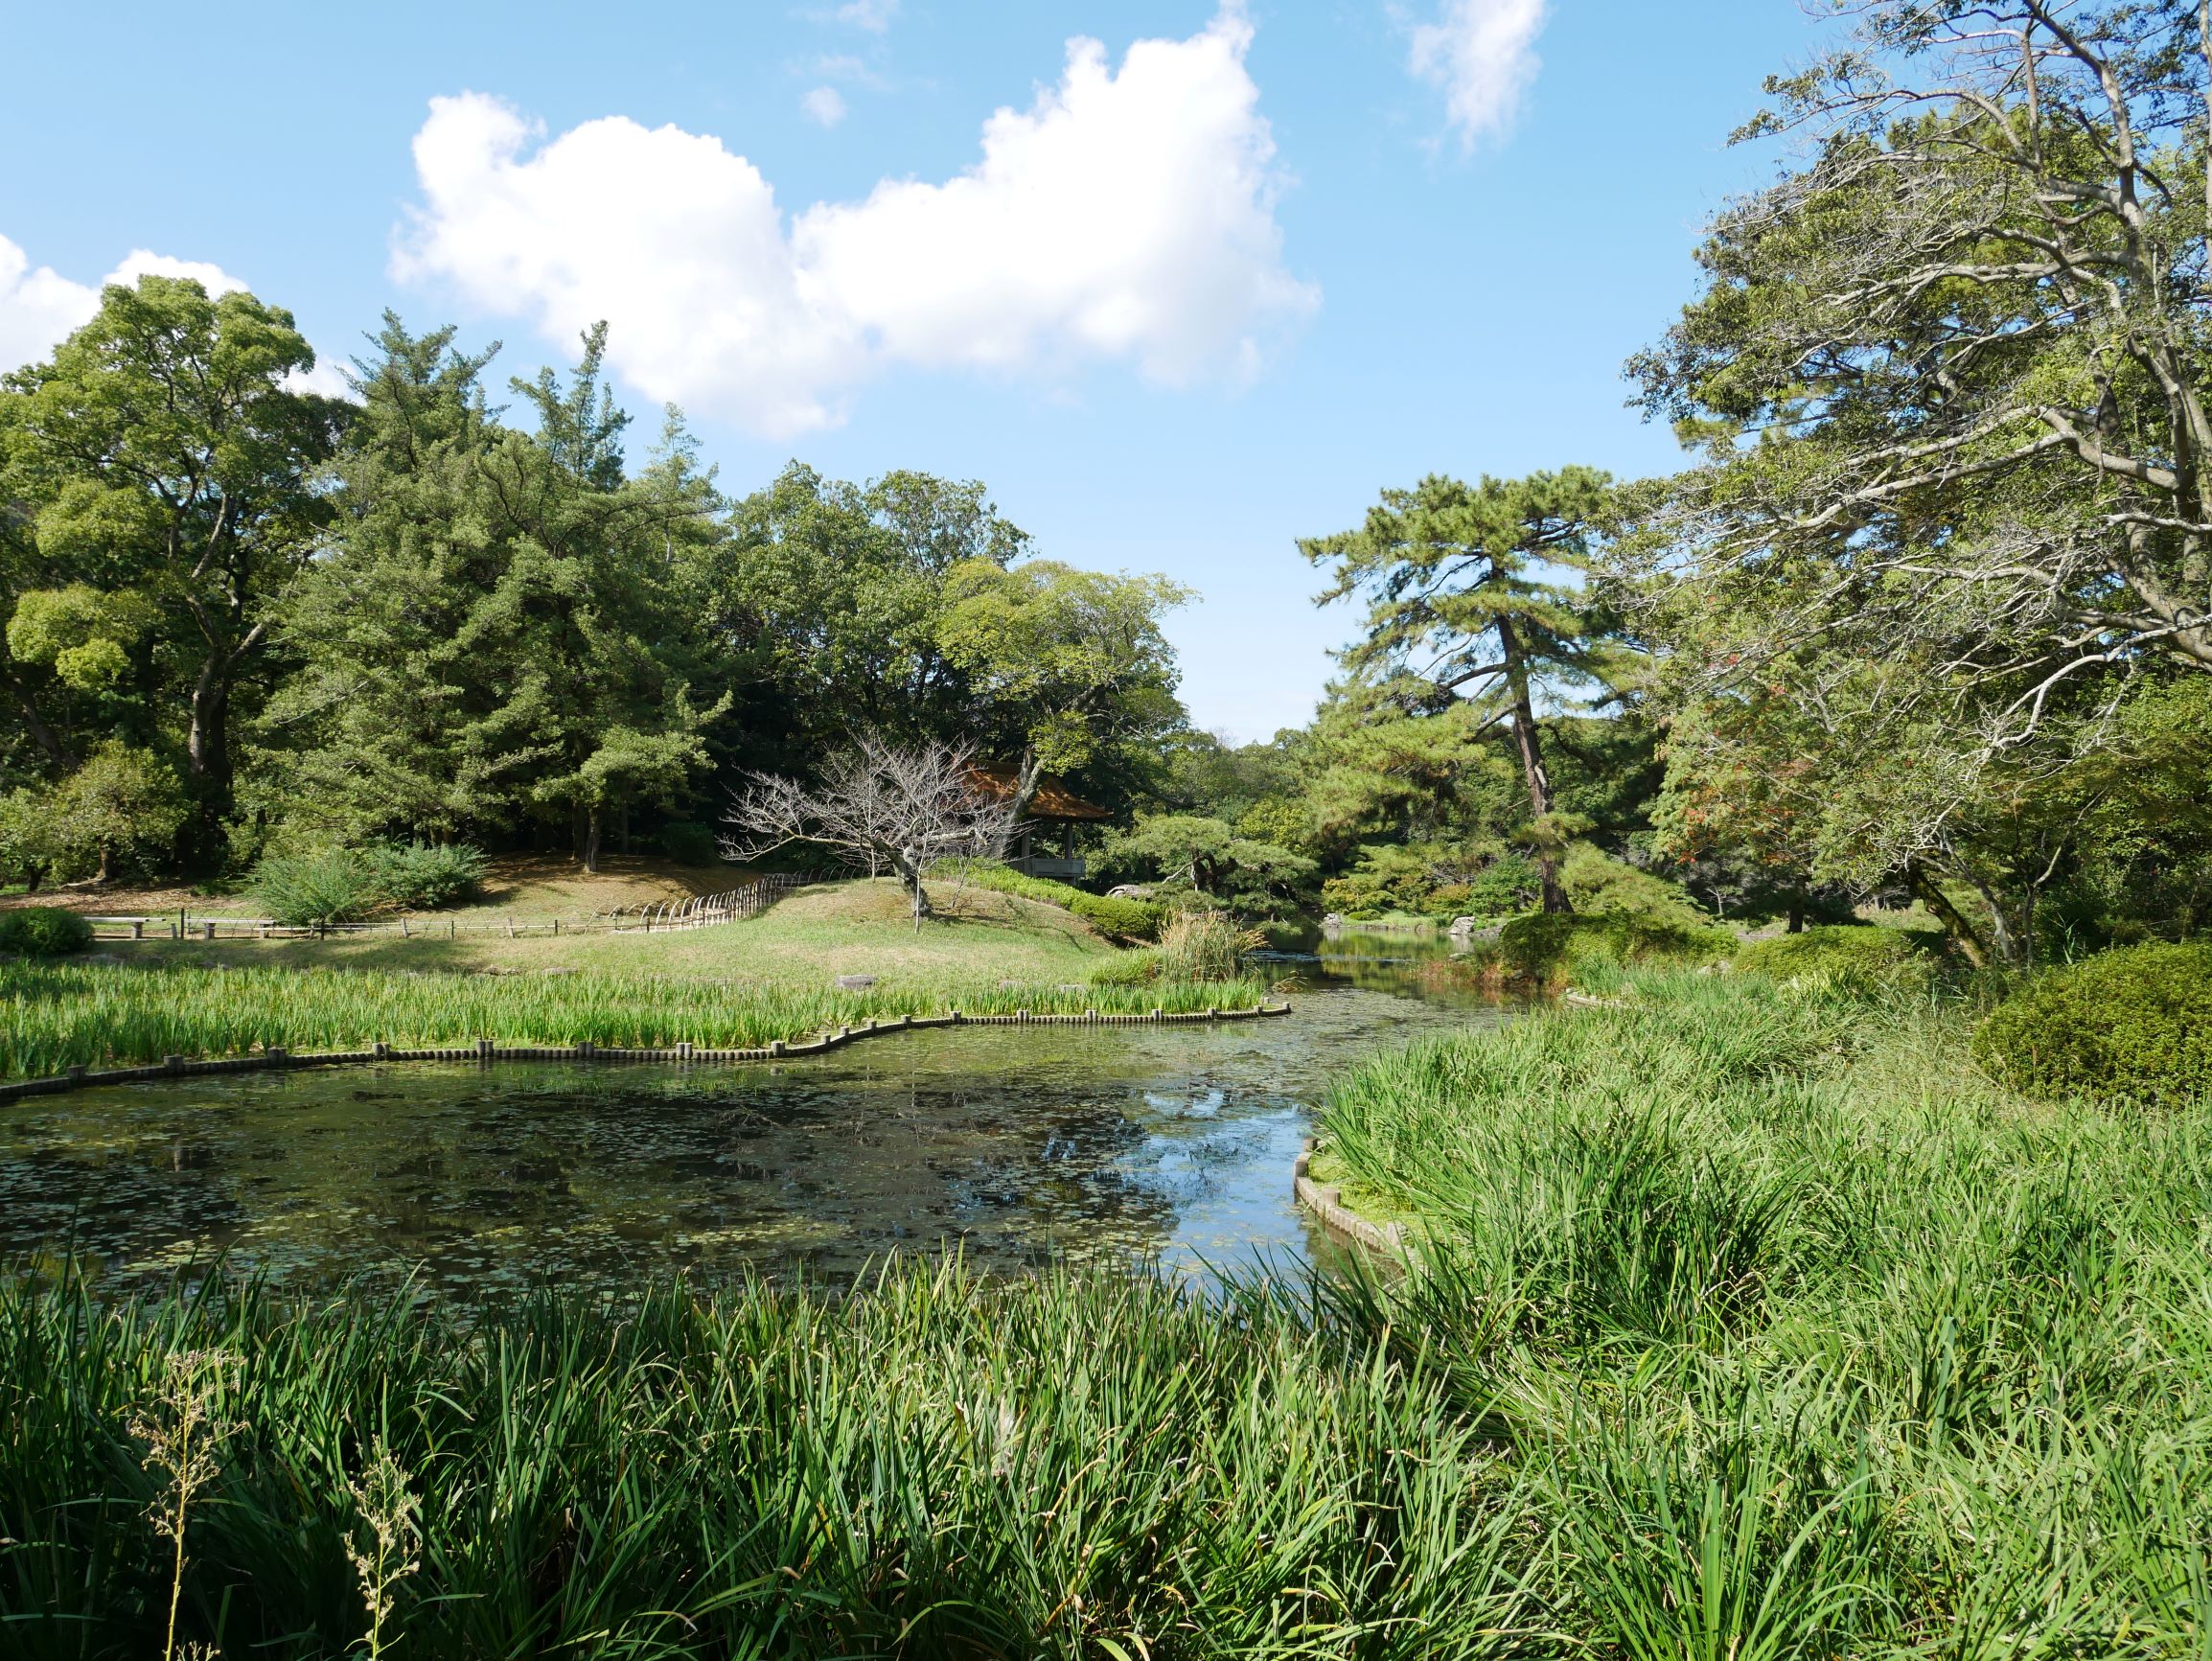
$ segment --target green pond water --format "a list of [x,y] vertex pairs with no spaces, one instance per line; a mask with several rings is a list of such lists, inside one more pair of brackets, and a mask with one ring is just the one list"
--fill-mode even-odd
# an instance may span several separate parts
[[295,1288],[410,1276],[427,1291],[470,1297],[542,1283],[607,1287],[679,1269],[707,1281],[747,1269],[842,1280],[890,1251],[957,1244],[974,1262],[1012,1271],[1049,1260],[1153,1257],[1196,1274],[1328,1249],[1291,1200],[1291,1165],[1327,1083],[1363,1055],[1420,1034],[1503,1019],[1506,1013],[1455,980],[1434,944],[1351,935],[1283,970],[1305,975],[1289,1017],[1201,1027],[964,1028],[896,1034],[812,1061],[727,1068],[397,1065],[119,1087],[0,1105],[0,1261],[74,1256],[117,1289],[195,1277],[217,1259]]

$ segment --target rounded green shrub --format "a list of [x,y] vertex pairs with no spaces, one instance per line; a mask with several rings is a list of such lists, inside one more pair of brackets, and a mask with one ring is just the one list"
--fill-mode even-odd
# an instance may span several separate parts
[[2040,977],[2005,1002],[1986,1019],[1971,1042],[1975,1058],[1991,1075],[2015,1088],[2040,1096],[2085,1096],[2160,1103],[2212,1096],[2212,941],[2149,944],[2109,951]]
[[94,938],[92,926],[82,915],[56,907],[28,907],[0,911],[0,951],[34,957],[64,956],[87,950]]
[[1531,913],[1505,923],[1498,938],[1499,957],[1510,978],[1537,984],[1553,984],[1567,979],[1582,964],[1701,963],[1728,957],[1736,948],[1735,936],[1723,929],[1618,912],[1593,913]]
[[1924,934],[1866,925],[1824,925],[1750,943],[1741,949],[1735,961],[1738,969],[1781,980],[1820,980],[1860,992],[1925,985],[1934,962]]
[[483,850],[464,842],[435,845],[417,842],[403,845],[392,844],[371,850],[369,857],[380,889],[378,897],[380,904],[405,909],[438,909],[473,894],[485,873],[488,865]]
[[1149,941],[1158,938],[1161,930],[1162,914],[1160,908],[1143,901],[1096,895],[1076,891],[1066,903],[1068,909],[1112,938],[1127,941]]

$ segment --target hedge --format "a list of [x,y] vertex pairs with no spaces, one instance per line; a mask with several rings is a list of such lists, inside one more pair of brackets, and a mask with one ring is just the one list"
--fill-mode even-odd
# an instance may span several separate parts
[[2166,1104],[2212,1096],[2212,942],[2147,944],[2107,952],[2037,979],[1997,1007],[1977,1030],[1972,1043],[1974,1057],[1992,1076],[2023,1092],[2047,1096],[2084,1096]]

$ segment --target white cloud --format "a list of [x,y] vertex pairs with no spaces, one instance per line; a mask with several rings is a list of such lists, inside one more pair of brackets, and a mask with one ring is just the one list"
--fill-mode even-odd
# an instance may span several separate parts
[[1413,28],[1408,67],[1414,76],[1444,90],[1448,123],[1459,134],[1463,148],[1471,150],[1480,138],[1504,135],[1515,121],[1522,97],[1541,67],[1533,47],[1546,20],[1547,0],[1445,0],[1438,20]]
[[846,101],[833,86],[821,85],[812,89],[802,98],[801,106],[806,116],[825,128],[834,127],[843,119],[847,112]]
[[563,345],[598,317],[610,319],[612,365],[645,395],[721,414],[775,437],[837,423],[856,383],[892,363],[1057,374],[1089,359],[1124,360],[1169,385],[1250,374],[1274,337],[1313,311],[1319,293],[1284,269],[1274,203],[1283,182],[1245,58],[1253,32],[1233,7],[1189,39],[1137,41],[1115,71],[1098,41],[1071,40],[1063,78],[1025,110],[1001,108],[982,127],[980,159],[944,183],[885,180],[862,202],[815,204],[786,223],[766,179],[715,138],[608,117],[550,139],[505,104],[475,93],[437,100],[413,147],[425,201],[394,255],[395,272],[407,280],[443,279],[486,311],[523,313]]
[[834,16],[837,21],[872,33],[881,34],[887,32],[899,9],[900,0],[848,0],[835,9]]
[[179,260],[136,248],[95,284],[82,284],[62,276],[47,265],[32,269],[25,249],[0,234],[0,371],[44,358],[66,336],[91,319],[98,310],[101,290],[107,284],[132,284],[141,273],[197,278],[214,294],[245,288],[244,283],[210,264]]

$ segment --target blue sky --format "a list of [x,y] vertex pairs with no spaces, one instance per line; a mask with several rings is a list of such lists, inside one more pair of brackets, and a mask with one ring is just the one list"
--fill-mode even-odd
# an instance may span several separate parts
[[1773,152],[1724,146],[1768,72],[1803,63],[1822,38],[1795,0],[1346,0],[957,6],[939,0],[824,0],[818,4],[245,6],[60,8],[0,0],[12,71],[0,116],[0,359],[37,356],[113,272],[193,265],[290,308],[325,355],[349,355],[387,305],[418,327],[457,320],[471,342],[503,338],[506,373],[566,359],[575,322],[609,315],[619,389],[649,433],[660,400],[680,400],[733,492],[764,482],[789,456],[855,479],[901,466],[980,479],[1048,555],[1093,566],[1165,571],[1204,595],[1171,624],[1195,721],[1244,739],[1304,720],[1356,618],[1310,604],[1318,584],[1292,539],[1353,525],[1380,489],[1433,472],[1507,474],[1579,461],[1639,474],[1673,465],[1672,440],[1625,406],[1621,361],[1661,331],[1691,290],[1696,228],[1722,198],[1769,175]]

